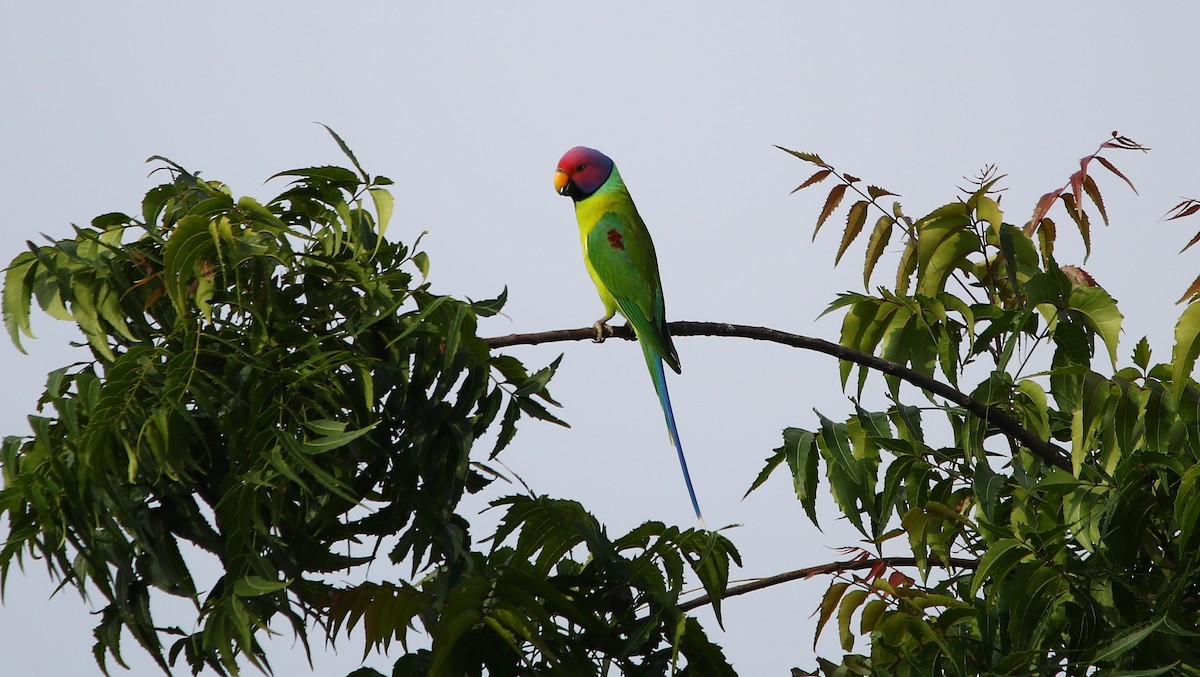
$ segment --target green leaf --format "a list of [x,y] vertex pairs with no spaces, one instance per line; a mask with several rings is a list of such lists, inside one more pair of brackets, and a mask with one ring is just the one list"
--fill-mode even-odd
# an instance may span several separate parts
[[233,594],[239,597],[255,597],[275,592],[286,588],[290,585],[290,581],[279,581],[252,575],[238,580],[233,587]]
[[415,253],[412,257],[412,260],[422,275],[422,279],[427,279],[429,270],[429,257],[424,251]]
[[[1165,617],[1160,615],[1155,619],[1134,626],[1117,633],[1112,638],[1102,641],[1096,648],[1088,663],[1099,664],[1116,659],[1136,647],[1161,625]],[[1153,674],[1161,674],[1159,671]]]
[[1005,538],[989,545],[976,568],[971,580],[970,596],[975,597],[985,583],[989,580],[1002,581],[1013,567],[1033,554],[1027,545],[1015,539]]
[[990,225],[990,230],[998,234],[1003,224],[1003,216],[998,202],[987,195],[978,195],[973,197],[975,215],[977,220],[984,221]]
[[850,625],[853,614],[868,596],[868,590],[857,588],[848,592],[842,598],[838,610],[838,627],[841,646],[844,651],[851,651],[854,645],[854,636]]
[[1108,349],[1111,362],[1115,368],[1117,360],[1116,354],[1123,315],[1119,311],[1115,300],[1105,291],[1099,287],[1078,286],[1071,289],[1068,299],[1068,306],[1081,314],[1086,325],[1099,335]]
[[507,302],[507,286],[505,286],[502,291],[496,298],[479,301],[471,301],[471,306],[475,313],[479,317],[490,317],[499,313]]
[[931,297],[936,296],[944,290],[947,281],[954,270],[965,264],[967,255],[980,249],[980,239],[970,229],[971,222],[963,203],[952,203],[936,210],[916,223],[918,242],[917,261],[918,281],[916,290],[918,294]]
[[914,237],[908,237],[897,270],[895,289],[896,294],[907,294],[910,286],[912,274],[917,270],[919,255],[918,239]]
[[1171,370],[1174,396],[1178,398],[1191,377],[1197,357],[1200,356],[1200,303],[1194,303],[1187,307],[1176,324],[1174,336],[1175,340],[1172,353]]
[[335,424],[335,430],[331,430],[314,438],[308,438],[299,446],[299,450],[303,453],[311,455],[324,453],[341,447],[369,432],[377,426],[378,422],[350,431],[343,431],[345,422],[318,421],[305,423],[309,428],[319,433],[323,432],[319,425]]
[[818,526],[815,509],[818,479],[817,466],[818,457],[815,435],[808,431],[795,428],[789,428],[784,431],[784,446],[780,448],[786,453],[786,459],[793,478],[793,486],[796,495],[813,525]]
[[817,641],[824,626],[832,616],[840,601],[843,595],[849,586],[848,583],[839,581],[831,584],[818,607],[819,615],[818,620],[814,634],[813,646],[815,651]]
[[354,166],[362,177],[364,182],[370,182],[370,177],[362,167],[352,151],[339,135],[329,126],[318,122],[333,138],[342,151],[351,161]]
[[852,242],[860,233],[866,221],[869,204],[866,200],[860,200],[851,206],[848,213],[846,225],[842,240],[835,257],[835,266],[840,260]]
[[383,188],[370,188],[369,191],[374,204],[377,216],[377,225],[379,240],[383,240],[394,209],[394,199],[390,191]]
[[791,150],[777,145],[775,147],[800,159],[810,163],[821,165],[825,165],[824,161],[816,154]]
[[869,288],[871,275],[878,261],[885,251],[891,236],[895,222],[894,218],[885,214],[879,218],[869,238],[866,251],[863,279],[865,287]]
[[879,598],[868,601],[863,609],[860,619],[860,634],[865,635],[869,634],[874,631],[880,619],[887,610],[888,606],[887,602]]
[[860,483],[863,478],[863,471],[858,461],[854,457],[847,434],[846,425],[834,422],[818,413],[821,424],[821,430],[818,442],[822,448],[828,452],[830,458],[854,483]]
[[6,269],[3,293],[3,319],[11,341],[21,352],[26,353],[20,342],[20,334],[33,338],[30,323],[31,293],[31,278],[35,270],[36,258],[32,252],[22,252],[15,257]]
[[163,249],[163,278],[167,293],[179,314],[184,315],[188,305],[188,287],[197,276],[197,267],[204,261],[215,262],[217,251],[208,219],[198,216],[191,215],[181,218]]
[[1045,391],[1039,383],[1030,379],[1023,379],[1016,384],[1015,390],[1022,396],[1016,403],[1024,415],[1024,421],[1027,427],[1042,439],[1046,440],[1051,437],[1048,399]]

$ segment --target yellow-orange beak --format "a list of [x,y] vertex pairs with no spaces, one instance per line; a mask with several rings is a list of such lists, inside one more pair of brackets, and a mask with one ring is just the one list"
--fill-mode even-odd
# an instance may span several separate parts
[[570,180],[566,173],[561,169],[557,169],[554,178],[554,186],[556,191],[560,194],[565,194],[566,188],[570,181]]

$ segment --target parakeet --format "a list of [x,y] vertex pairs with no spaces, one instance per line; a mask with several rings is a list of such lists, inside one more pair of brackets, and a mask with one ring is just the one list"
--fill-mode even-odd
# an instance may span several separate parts
[[598,340],[602,340],[606,323],[618,312],[627,319],[643,351],[665,417],[670,439],[676,450],[692,505],[702,528],[704,523],[681,444],[666,384],[663,366],[664,362],[677,373],[681,372],[679,359],[666,325],[663,294],[654,246],[649,233],[613,161],[598,150],[580,146],[568,150],[559,161],[554,178],[554,185],[559,194],[573,198],[581,239],[586,268],[596,286],[606,314],[595,323]]

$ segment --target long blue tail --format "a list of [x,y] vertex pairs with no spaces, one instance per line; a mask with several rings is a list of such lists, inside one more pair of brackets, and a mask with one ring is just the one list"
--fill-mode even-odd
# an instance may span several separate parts
[[676,450],[690,499],[701,528],[706,528],[689,472],[687,462],[680,441],[667,387],[662,360],[655,352],[643,343],[643,349],[648,367],[659,399],[664,413],[670,439]]

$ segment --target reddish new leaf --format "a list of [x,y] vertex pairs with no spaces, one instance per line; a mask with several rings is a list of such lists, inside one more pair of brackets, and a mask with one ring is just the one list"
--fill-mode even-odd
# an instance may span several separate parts
[[1108,160],[1101,156],[1096,156],[1096,160],[1111,172],[1123,179],[1135,194],[1139,194],[1133,183]]
[[1083,188],[1089,197],[1096,206],[1102,217],[1105,226],[1109,226],[1109,221],[1101,195],[1093,179],[1085,174],[1083,182]]
[[861,181],[861,179],[857,177],[848,174],[844,174],[844,179],[848,182],[846,183],[852,184]]
[[794,193],[813,185],[822,181],[832,174],[832,170],[824,169],[816,172],[791,192]]
[[1176,303],[1181,303],[1195,297],[1200,291],[1200,276],[1198,276],[1188,288],[1186,292],[1181,297]]
[[1085,176],[1083,168],[1070,176],[1069,181],[1072,195],[1076,211],[1082,211],[1082,203],[1083,181]]
[[[1180,250],[1180,254],[1181,253],[1200,241],[1200,231]],[[1200,209],[1200,206],[1196,207]]]
[[1070,265],[1063,265],[1059,268],[1066,276],[1073,286],[1078,286],[1095,287],[1099,286],[1095,279],[1086,271],[1078,266]]
[[813,240],[815,241],[816,236],[823,224],[836,209],[840,203],[848,187],[848,184],[840,184],[832,189],[819,216],[813,235]]
[[1075,201],[1072,195],[1064,192],[1059,196],[1062,200],[1069,214],[1076,224],[1079,231],[1085,247],[1085,262],[1090,256],[1090,221],[1087,213],[1083,211]]
[[1173,220],[1187,217],[1195,213],[1200,210],[1200,201],[1190,198],[1182,201],[1170,209],[1164,217],[1164,220]]
[[1102,144],[1102,148],[1110,148],[1126,150],[1139,150],[1147,153],[1150,149],[1134,141],[1130,138],[1122,135],[1115,131],[1111,132],[1112,139]]
[[1025,227],[1024,231],[1028,235],[1032,236],[1037,229],[1040,223],[1053,205],[1054,201],[1060,194],[1060,190],[1054,190],[1043,195],[1038,201],[1030,221]]

